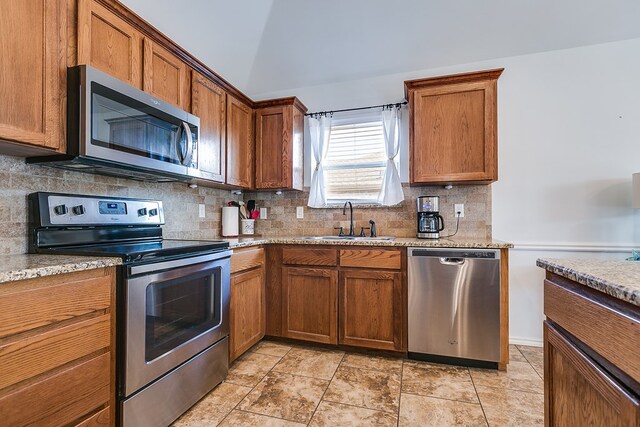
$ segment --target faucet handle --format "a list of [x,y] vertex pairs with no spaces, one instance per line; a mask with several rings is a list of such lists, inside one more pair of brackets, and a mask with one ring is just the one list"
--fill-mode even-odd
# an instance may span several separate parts
[[371,219],[370,221],[369,219],[370,229],[370,237],[375,237],[377,236],[376,227],[375,221]]
[[336,230],[339,230],[339,232],[338,236],[344,236],[344,234],[343,227],[341,226],[339,227],[332,227]]
[[366,237],[365,231],[363,230],[368,230],[371,228],[369,227],[361,227],[361,230],[359,236],[362,237]]

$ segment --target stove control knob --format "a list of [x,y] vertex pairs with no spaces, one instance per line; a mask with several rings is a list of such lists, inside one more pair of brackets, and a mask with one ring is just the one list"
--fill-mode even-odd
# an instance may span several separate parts
[[150,217],[157,216],[158,214],[158,209],[154,209],[156,208],[149,210],[149,215]]
[[53,208],[55,214],[58,215],[64,215],[68,213],[68,209],[67,209],[66,205],[58,205]]
[[138,212],[138,216],[146,216],[147,214],[147,208],[140,208],[142,209],[138,209],[137,214]]
[[77,205],[79,206],[75,206],[72,208],[72,212],[76,215],[82,215],[85,213],[85,209],[83,205]]

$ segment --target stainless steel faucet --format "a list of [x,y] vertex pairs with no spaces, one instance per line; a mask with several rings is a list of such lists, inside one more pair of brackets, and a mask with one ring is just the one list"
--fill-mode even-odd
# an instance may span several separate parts
[[353,207],[351,202],[350,201],[346,201],[343,207],[343,215],[346,215],[346,208],[348,203],[350,210],[350,226],[348,236],[355,236],[354,224],[353,219]]

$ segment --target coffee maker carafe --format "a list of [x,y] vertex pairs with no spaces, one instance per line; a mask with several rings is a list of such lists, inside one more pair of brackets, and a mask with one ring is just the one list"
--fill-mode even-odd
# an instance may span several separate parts
[[439,196],[421,196],[417,198],[417,238],[434,239],[439,239],[440,235],[439,232],[443,230],[445,225],[443,218],[439,213]]

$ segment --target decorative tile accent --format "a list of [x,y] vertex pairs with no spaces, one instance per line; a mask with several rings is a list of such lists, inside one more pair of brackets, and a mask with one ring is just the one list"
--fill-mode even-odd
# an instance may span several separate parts
[[365,369],[360,369],[344,366],[340,366],[331,382],[323,400],[378,410],[391,413],[396,413],[398,408],[400,392],[401,377],[399,373],[374,371]]
[[478,386],[477,390],[480,400],[488,421],[490,425],[511,426],[544,426],[544,396],[540,394],[498,388],[494,388]]
[[309,422],[328,385],[329,381],[277,372],[270,372],[238,406],[238,409],[298,422],[305,423]]
[[173,427],[207,427],[216,425],[222,421],[233,409],[251,390],[251,388],[225,382],[216,387],[214,390],[202,399],[193,407],[173,424]]
[[537,266],[564,277],[605,293],[626,302],[640,306],[640,262],[635,261],[613,260],[579,259],[537,259]]
[[344,355],[344,352],[323,350],[318,350],[303,348],[294,348],[287,353],[273,369],[276,372],[281,372],[327,380],[331,380]]
[[402,394],[400,405],[399,427],[408,427],[419,426],[424,427],[459,426],[487,426],[486,422],[482,409],[480,405],[465,402],[446,400],[429,397],[419,396],[408,394]]
[[321,402],[309,424],[310,427],[324,427],[343,426],[358,427],[381,426],[394,427],[398,424],[396,416],[384,412],[347,405],[324,401]]
[[406,393],[452,400],[463,401],[474,403],[478,403],[478,399],[468,369],[466,368],[443,365],[437,365],[420,362],[405,362],[403,369],[402,382],[402,394]]

